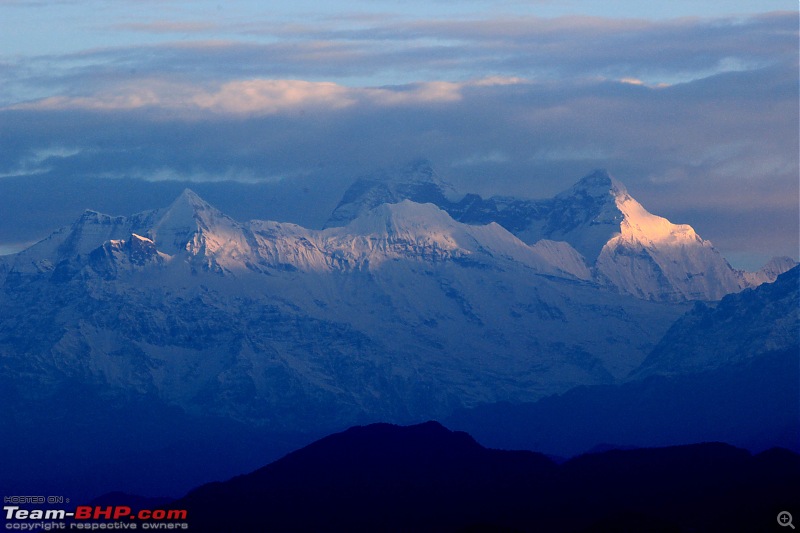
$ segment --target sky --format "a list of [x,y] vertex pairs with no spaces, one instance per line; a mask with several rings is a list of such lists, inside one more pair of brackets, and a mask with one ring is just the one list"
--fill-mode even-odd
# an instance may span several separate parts
[[101,179],[190,182],[293,183],[329,191],[333,182],[343,187],[360,175],[425,156],[441,175],[462,191],[542,198],[556,194],[596,168],[606,168],[648,209],[677,223],[689,223],[736,267],[755,268],[774,255],[798,256],[798,11],[796,1],[725,0],[653,2],[627,1],[354,0],[347,2],[184,1],[178,0],[0,0],[0,180],[29,180],[42,196],[75,176]]

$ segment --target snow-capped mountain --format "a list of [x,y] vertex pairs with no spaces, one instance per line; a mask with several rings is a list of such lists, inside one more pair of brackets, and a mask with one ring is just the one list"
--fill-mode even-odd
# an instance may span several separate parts
[[[485,199],[471,193],[456,201],[452,200],[454,193],[449,188],[446,195],[433,169],[418,162],[413,185],[401,190],[394,184],[398,180],[364,179],[357,181],[345,195],[329,221],[329,225],[340,225],[378,201],[397,202],[405,199],[431,201],[446,211],[455,219],[468,224],[496,222],[535,248],[551,250],[557,254],[550,259],[579,278],[592,280],[613,290],[645,299],[664,301],[717,300],[726,295],[771,279],[795,264],[791,259],[772,262],[763,273],[744,273],[733,269],[708,240],[704,240],[688,225],[676,224],[650,213],[628,193],[625,187],[603,170],[597,170],[551,200],[531,200],[503,197]],[[557,251],[547,241],[560,243]],[[391,194],[382,193],[390,188]]]
[[[596,275],[623,292],[644,298],[664,300],[717,300],[726,294],[741,290],[738,274],[713,247],[711,243],[699,237],[690,225],[675,225],[664,218],[651,214],[629,195],[621,184],[604,173],[597,173],[583,179],[572,192],[586,193],[589,198],[603,198],[600,216],[592,218],[588,227],[608,225],[613,234],[602,246],[594,264]],[[572,231],[582,237],[590,233],[581,227]]]
[[[204,412],[277,427],[315,427],[373,419],[401,421],[432,417],[462,406],[486,402],[530,400],[582,384],[610,383],[634,369],[684,307],[645,301],[597,289],[577,262],[576,252],[562,243],[543,242],[532,248],[496,223],[481,226],[459,223],[435,205],[406,202],[379,205],[345,226],[313,231],[291,224],[261,221],[239,223],[221,213],[188,190],[167,208],[127,217],[111,217],[87,211],[77,222],[17,255],[4,258],[3,292],[0,296],[0,351],[4,353],[2,375],[17,382],[26,381],[25,394],[38,394],[58,380],[75,379],[139,394],[150,394],[192,412]],[[16,311],[22,307],[40,311],[23,317]]]

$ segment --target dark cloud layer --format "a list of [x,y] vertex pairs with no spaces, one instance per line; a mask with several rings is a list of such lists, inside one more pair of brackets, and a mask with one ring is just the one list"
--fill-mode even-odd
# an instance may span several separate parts
[[[581,17],[474,20],[392,21],[343,30],[334,22],[305,25],[254,24],[229,27],[226,40],[214,37],[219,31],[192,33],[193,40],[87,50],[62,56],[9,58],[3,68],[5,80],[13,79],[13,91],[6,92],[6,105],[22,101],[27,93],[37,95],[55,88],[60,94],[87,95],[107,87],[152,78],[211,84],[246,78],[280,78],[380,84],[379,80],[393,79],[399,83],[448,79],[459,80],[495,75],[553,79],[599,77],[621,78],[632,77],[655,83],[685,81],[723,71],[759,68],[796,56],[797,16],[793,13],[774,13],[750,18],[708,19],[683,19],[658,22]],[[160,32],[170,23],[163,21],[147,25]]]

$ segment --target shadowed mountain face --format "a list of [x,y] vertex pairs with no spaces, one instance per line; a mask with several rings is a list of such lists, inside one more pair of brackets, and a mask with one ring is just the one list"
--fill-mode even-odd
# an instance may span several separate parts
[[446,420],[451,427],[468,431],[483,443],[491,446],[528,448],[563,455],[579,453],[599,443],[619,445],[658,446],[715,440],[757,450],[779,445],[800,451],[800,353],[799,266],[781,275],[773,283],[727,296],[716,305],[698,304],[674,324],[627,384],[582,387],[532,403],[486,405],[470,410],[462,410]]
[[733,364],[751,361],[765,353],[782,351],[800,353],[800,307],[800,267],[795,267],[779,276],[775,282],[763,284],[758,287],[727,296],[716,305],[711,306],[700,303],[671,327],[640,368],[635,371],[634,376],[686,374],[705,371]]
[[752,450],[762,450],[778,445],[800,452],[800,373],[797,350],[767,353],[752,362],[735,364],[711,371],[679,376],[654,376],[621,385],[582,387],[532,403],[513,404],[499,403],[458,411],[444,420],[449,427],[469,432],[484,445],[505,448],[532,449],[556,455],[569,456],[587,451],[602,443],[615,447],[639,446],[664,446],[709,441],[722,441]]
[[225,482],[203,486],[170,506],[188,509],[193,531],[549,531],[770,531],[782,506],[796,506],[800,492],[796,480],[800,474],[800,456],[778,449],[755,456],[724,444],[705,444],[673,448],[608,452],[582,456],[558,466],[540,453],[491,450],[481,447],[465,433],[452,432],[433,422],[405,428],[383,424],[354,428],[319,441],[257,471]]

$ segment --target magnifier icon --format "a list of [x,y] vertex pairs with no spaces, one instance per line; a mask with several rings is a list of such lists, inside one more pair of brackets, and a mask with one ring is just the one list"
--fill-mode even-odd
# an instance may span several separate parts
[[783,527],[791,527],[794,531],[795,527],[792,523],[793,518],[791,514],[786,511],[781,511],[777,516],[777,520],[779,524]]

